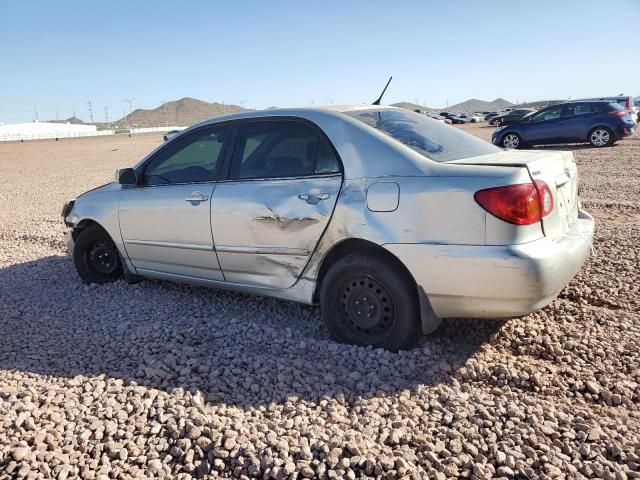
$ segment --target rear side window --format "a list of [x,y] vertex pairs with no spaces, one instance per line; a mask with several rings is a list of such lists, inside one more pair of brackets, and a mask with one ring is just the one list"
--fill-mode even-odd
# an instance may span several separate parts
[[592,104],[586,103],[582,103],[580,104],[571,104],[565,105],[562,115],[564,117],[569,116],[573,116],[589,114],[594,112],[593,107],[592,109]]
[[335,153],[324,137],[320,135],[312,128],[304,123],[286,120],[251,122],[241,126],[236,144],[230,177],[234,179],[269,178],[306,176],[316,174],[336,173],[340,171],[339,164]]
[[501,151],[499,148],[459,129],[410,111],[386,109],[379,110],[365,110],[346,112],[346,114],[373,128],[377,129],[429,159],[438,162],[444,162],[494,153]]

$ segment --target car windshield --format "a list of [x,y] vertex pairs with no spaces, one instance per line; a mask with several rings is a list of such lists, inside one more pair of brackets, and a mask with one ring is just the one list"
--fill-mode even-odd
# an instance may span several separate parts
[[366,110],[346,112],[346,114],[376,129],[381,131],[427,158],[439,162],[445,162],[499,152],[499,148],[459,129],[412,112],[387,109],[379,110]]

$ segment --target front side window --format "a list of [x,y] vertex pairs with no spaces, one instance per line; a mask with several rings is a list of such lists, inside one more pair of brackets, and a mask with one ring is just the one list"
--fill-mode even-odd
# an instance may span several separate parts
[[143,184],[148,185],[156,185],[206,182],[215,180],[218,163],[222,161],[221,155],[228,130],[228,126],[218,126],[205,131],[195,132],[171,144],[147,165],[144,171]]
[[304,176],[318,174],[336,173],[340,171],[337,157],[328,142],[311,127],[300,122],[285,120],[251,122],[241,126],[236,143],[230,178],[235,179],[267,178]]
[[414,112],[388,109],[372,110],[363,110],[347,112],[346,114],[384,133],[427,158],[437,162],[443,162],[500,152],[499,148],[459,129]]
[[547,121],[556,119],[560,118],[562,112],[563,106],[557,106],[559,107],[554,107],[540,112],[533,117],[532,116],[532,121],[535,122]]

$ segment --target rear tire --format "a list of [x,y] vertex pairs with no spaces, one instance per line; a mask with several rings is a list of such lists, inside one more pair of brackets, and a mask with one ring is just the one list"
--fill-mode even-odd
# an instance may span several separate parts
[[603,127],[596,127],[589,132],[588,140],[591,145],[597,148],[600,148],[612,145],[614,142],[613,134],[609,128]]
[[416,286],[413,280],[401,266],[379,255],[371,254],[352,253],[340,259],[330,268],[321,285],[320,302],[323,320],[332,337],[340,342],[364,346],[369,345],[393,351],[409,348],[415,344],[420,336],[420,309]]
[[110,237],[104,229],[98,225],[92,225],[82,230],[76,240],[73,253],[74,261],[77,271],[83,282],[88,283],[103,283],[114,282],[123,276],[123,269],[119,253],[116,246]]

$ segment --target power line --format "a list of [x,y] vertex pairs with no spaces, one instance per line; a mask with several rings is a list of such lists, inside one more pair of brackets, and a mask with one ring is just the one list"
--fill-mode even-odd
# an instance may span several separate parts
[[[131,133],[133,133],[133,124],[131,116],[132,114],[132,103],[135,98],[130,98],[132,99],[125,99],[122,101],[130,103],[129,104],[129,122],[131,125]],[[125,115],[126,117],[126,112]]]
[[90,119],[90,123],[92,124],[94,123],[92,107],[91,101],[89,99],[88,104],[88,108]]

